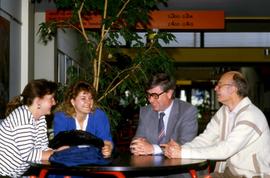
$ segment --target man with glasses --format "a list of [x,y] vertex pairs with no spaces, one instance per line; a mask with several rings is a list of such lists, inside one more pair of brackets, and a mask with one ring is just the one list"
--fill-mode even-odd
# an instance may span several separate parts
[[174,79],[170,76],[164,73],[158,73],[150,79],[146,88],[146,95],[150,105],[144,106],[140,110],[139,124],[134,138],[130,146],[131,152],[135,155],[144,155],[161,154],[163,153],[160,144],[169,142],[171,138],[180,144],[183,144],[190,141],[197,135],[198,128],[197,117],[197,109],[189,103],[182,101],[178,99],[174,98],[174,92],[176,84]]
[[204,132],[192,141],[183,145],[172,141],[167,144],[164,144],[164,154],[170,158],[188,158],[201,159],[218,160],[214,171],[211,175],[211,177],[249,178],[270,177],[270,130],[266,119],[264,115],[251,101],[248,97],[248,88],[247,81],[240,72],[234,71],[230,71],[223,74],[215,87],[218,101],[224,105],[216,112],[216,113],[207,126]]

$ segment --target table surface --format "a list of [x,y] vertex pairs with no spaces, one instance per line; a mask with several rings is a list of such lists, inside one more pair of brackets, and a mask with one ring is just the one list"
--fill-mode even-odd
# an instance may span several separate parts
[[68,167],[61,165],[51,164],[48,161],[39,163],[31,163],[31,167],[34,168],[47,169],[48,171],[65,172],[99,172],[114,171],[121,172],[125,173],[136,172],[136,174],[143,174],[147,172],[154,172],[160,175],[160,173],[169,172],[175,173],[186,172],[192,169],[203,169],[207,167],[207,160],[183,159],[170,159],[165,157],[161,155],[149,156],[136,156],[129,154],[120,154],[111,159],[111,163],[107,165],[85,165],[72,167]]

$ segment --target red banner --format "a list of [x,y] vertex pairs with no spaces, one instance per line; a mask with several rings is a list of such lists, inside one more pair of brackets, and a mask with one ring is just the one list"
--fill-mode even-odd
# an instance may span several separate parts
[[[150,22],[147,26],[147,28],[152,29],[168,29],[181,30],[181,29],[185,30],[189,30],[224,29],[224,11],[198,11],[194,10],[190,11],[169,11],[162,10],[158,11],[150,12]],[[96,14],[92,14],[83,16],[83,23],[85,28],[95,29],[101,27],[101,16]],[[46,11],[46,21],[53,20],[57,20],[57,21],[70,19],[72,11]],[[143,29],[142,25],[138,25],[136,29]]]

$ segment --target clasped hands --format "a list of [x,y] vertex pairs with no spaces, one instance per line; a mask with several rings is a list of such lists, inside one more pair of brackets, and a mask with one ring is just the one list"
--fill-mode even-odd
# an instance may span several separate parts
[[154,150],[153,145],[148,142],[146,138],[140,137],[133,139],[130,146],[130,150],[132,154],[137,155],[149,155],[154,153]]
[[[131,153],[135,155],[149,155],[154,153],[154,149],[152,144],[147,141],[147,139],[140,137],[135,139],[131,142],[130,149]],[[172,139],[166,144],[161,144],[160,147],[162,148],[163,152],[164,155],[169,158],[180,158],[181,156],[181,145],[180,145]]]
[[161,144],[160,147],[162,148],[163,152],[164,155],[169,158],[181,158],[181,145],[176,142],[172,139],[166,144]]

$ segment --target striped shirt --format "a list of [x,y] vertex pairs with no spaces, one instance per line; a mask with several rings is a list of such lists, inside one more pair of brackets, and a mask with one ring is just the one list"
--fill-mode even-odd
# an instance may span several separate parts
[[8,115],[0,124],[0,175],[5,176],[15,177],[19,177],[30,167],[29,162],[33,162],[40,161],[42,156],[42,151],[48,149],[48,145],[47,128],[46,121],[44,116],[38,119],[34,119],[32,113],[28,109],[28,107],[24,105],[17,108]]

